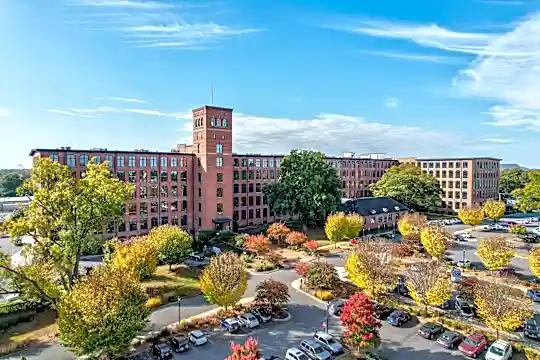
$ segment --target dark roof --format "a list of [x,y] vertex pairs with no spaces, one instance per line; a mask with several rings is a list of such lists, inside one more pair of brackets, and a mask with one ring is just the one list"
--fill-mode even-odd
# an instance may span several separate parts
[[36,153],[42,152],[53,153],[86,153],[109,154],[131,154],[154,155],[173,155],[194,156],[194,153],[181,152],[161,151],[139,150],[126,150],[128,151],[120,150],[96,149],[86,149],[64,148],[37,148],[30,151],[29,155],[32,156]]
[[363,216],[371,216],[379,214],[395,213],[398,212],[409,211],[409,208],[393,199],[389,197],[368,197],[364,198],[360,198],[346,201],[342,206],[344,211],[349,212],[356,213]]
[[233,221],[233,219],[231,218],[218,218],[211,220],[214,222],[212,223],[219,224],[232,223]]

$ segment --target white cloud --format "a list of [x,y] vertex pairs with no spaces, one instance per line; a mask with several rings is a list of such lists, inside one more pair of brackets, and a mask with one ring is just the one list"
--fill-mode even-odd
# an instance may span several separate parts
[[525,2],[521,1],[503,0],[478,0],[479,3],[481,3],[493,5],[497,5],[516,6],[521,6],[525,5]]
[[489,143],[500,144],[507,144],[515,142],[511,139],[501,138],[483,138],[485,139],[481,139],[481,141]]
[[4,108],[0,108],[0,117],[7,117],[8,115],[8,110]]
[[116,97],[100,97],[96,99],[99,100],[107,100],[124,102],[129,103],[133,103],[144,104],[148,103],[146,101],[134,98]]
[[414,54],[391,52],[384,51],[366,50],[358,50],[355,52],[371,55],[397,59],[402,60],[415,61],[435,63],[442,64],[457,64],[464,62],[458,58],[449,56],[428,55],[420,54]]
[[[119,34],[133,46],[143,48],[165,48],[200,49],[212,44],[235,37],[256,32],[263,31],[263,29],[238,26],[233,26],[215,23],[209,13],[199,10],[209,4],[173,4],[169,1],[115,0],[83,0],[78,3],[88,8],[92,7],[98,10],[97,14],[80,14],[85,17],[84,23],[88,25],[94,21],[97,30],[108,31]],[[102,16],[96,20],[96,15],[110,14],[110,8],[120,8],[124,12],[114,16]],[[189,14],[188,8],[199,8],[196,14]],[[70,19],[75,24],[79,23]],[[103,18],[109,20],[104,22]]]
[[392,97],[386,99],[385,106],[389,108],[397,108],[399,105],[399,99]]
[[101,118],[104,114],[119,113],[129,113],[150,116],[159,116],[180,119],[191,119],[191,114],[184,112],[168,113],[150,109],[124,108],[119,108],[104,106],[103,107],[80,109],[75,108],[67,109],[47,109],[46,111],[66,116],[82,118]]

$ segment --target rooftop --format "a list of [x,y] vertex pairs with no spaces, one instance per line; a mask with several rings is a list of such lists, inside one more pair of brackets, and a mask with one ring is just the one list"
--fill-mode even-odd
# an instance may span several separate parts
[[176,155],[180,154],[193,156],[195,154],[189,153],[184,153],[173,151],[153,151],[144,149],[124,150],[110,150],[106,148],[75,149],[68,147],[62,147],[58,148],[36,148],[31,150],[29,154],[30,156],[34,156],[34,154],[41,152],[49,152],[82,153],[93,153],[116,154],[143,154],[168,155]]
[[417,161],[453,161],[474,160],[490,160],[501,161],[501,159],[490,157],[466,157],[446,158],[440,157],[438,158],[416,158]]
[[231,111],[232,113],[233,109],[233,108],[220,107],[212,105],[205,105],[203,106],[202,106],[192,109],[193,112],[203,109],[211,109],[216,110]]
[[409,208],[395,200],[389,197],[364,197],[366,198],[350,199],[343,199],[343,203],[342,206],[345,211],[356,213],[365,217],[380,214],[396,213],[397,212],[409,211]]

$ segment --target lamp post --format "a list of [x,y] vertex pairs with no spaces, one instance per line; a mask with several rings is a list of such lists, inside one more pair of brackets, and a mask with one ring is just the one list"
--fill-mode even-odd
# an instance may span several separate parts
[[182,297],[178,296],[178,300],[177,298],[178,304],[178,322],[180,325],[181,319],[181,303]]
[[325,332],[328,333],[329,319],[329,313],[330,301],[327,301],[326,307],[326,311],[325,326]]

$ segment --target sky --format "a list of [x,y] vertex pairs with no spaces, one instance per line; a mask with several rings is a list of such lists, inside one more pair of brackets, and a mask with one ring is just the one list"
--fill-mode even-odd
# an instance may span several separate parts
[[540,0],[362,0],[46,0],[0,0],[0,168],[30,167],[31,148],[105,148],[119,150],[143,149],[168,151],[178,143],[190,142],[191,109],[211,103],[213,90],[214,105],[233,108],[234,152],[285,154],[295,148],[317,149],[328,154],[383,152],[390,156],[440,157],[489,156],[529,167],[540,167]]

